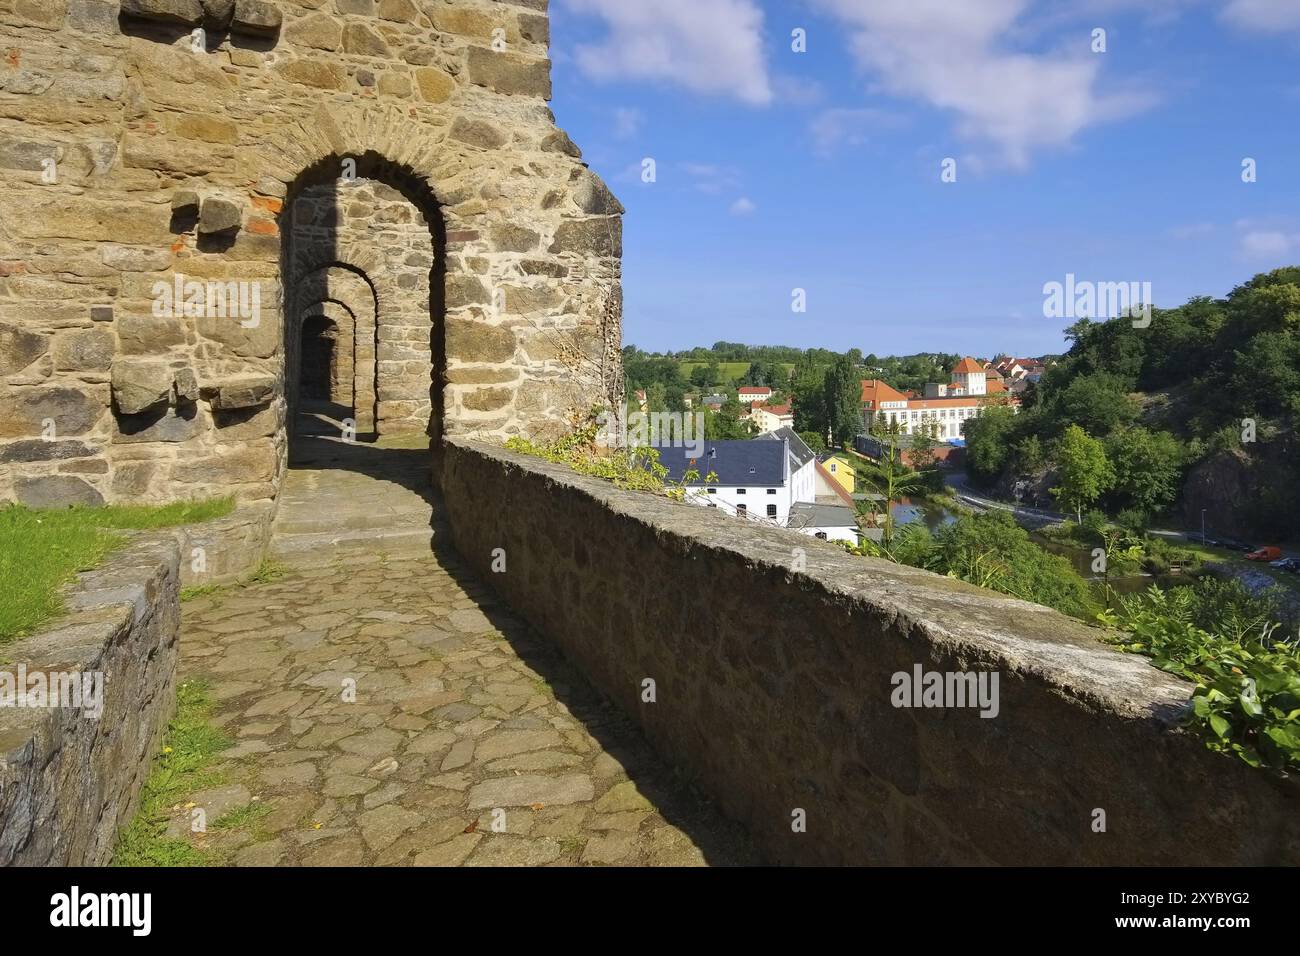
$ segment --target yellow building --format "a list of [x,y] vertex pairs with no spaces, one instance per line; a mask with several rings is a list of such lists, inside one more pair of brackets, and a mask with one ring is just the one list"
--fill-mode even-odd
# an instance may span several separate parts
[[834,480],[849,494],[854,494],[856,476],[853,464],[844,455],[834,454],[824,458],[822,463],[825,469]]

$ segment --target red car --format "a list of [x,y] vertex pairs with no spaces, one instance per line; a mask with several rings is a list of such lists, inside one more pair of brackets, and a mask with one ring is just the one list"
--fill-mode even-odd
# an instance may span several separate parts
[[1276,560],[1281,557],[1281,550],[1276,547],[1268,546],[1249,553],[1244,557],[1248,560],[1257,561],[1271,561]]

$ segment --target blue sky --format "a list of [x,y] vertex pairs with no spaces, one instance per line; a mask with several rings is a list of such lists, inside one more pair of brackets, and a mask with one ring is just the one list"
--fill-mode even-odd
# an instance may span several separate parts
[[[654,350],[685,348],[723,340],[896,354],[929,351],[1033,354],[1062,350],[1065,320],[1043,318],[1043,285],[1074,273],[1081,281],[1150,281],[1157,306],[1177,305],[1194,295],[1221,295],[1260,270],[1300,263],[1300,0],[551,0],[556,117],[625,204],[625,342]],[[794,288],[807,290],[807,313],[791,312]],[[941,183],[941,162],[956,159],[956,182]],[[1257,162],[1257,182],[1242,183],[1242,161]],[[807,52],[791,50],[794,29],[806,30]],[[643,159],[656,163],[656,182],[642,182]],[[1105,30],[1105,53],[1091,51],[1097,28]]]

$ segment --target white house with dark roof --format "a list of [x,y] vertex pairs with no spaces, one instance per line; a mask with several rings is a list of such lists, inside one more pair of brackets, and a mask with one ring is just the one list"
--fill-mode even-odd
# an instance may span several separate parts
[[[817,500],[817,455],[787,426],[773,432],[750,440],[729,440],[705,442],[703,455],[691,456],[685,448],[660,448],[660,463],[668,469],[668,481],[679,482],[690,469],[699,472],[699,479],[690,483],[686,500],[694,504],[721,509],[727,513],[830,539],[857,540],[846,528],[854,525],[851,508],[845,509],[842,501],[829,504]],[[703,480],[712,472],[717,478],[712,483]]]

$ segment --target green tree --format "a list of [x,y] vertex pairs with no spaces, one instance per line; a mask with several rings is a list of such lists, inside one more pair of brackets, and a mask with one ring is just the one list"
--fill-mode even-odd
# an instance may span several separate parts
[[1156,515],[1168,508],[1176,499],[1182,478],[1183,450],[1177,439],[1167,432],[1149,430],[1140,426],[1118,430],[1106,439],[1105,450],[1115,475],[1112,495],[1122,507],[1136,509],[1149,515]]
[[717,361],[706,364],[698,365],[693,368],[690,374],[690,384],[699,389],[708,389],[717,385],[720,378],[720,369]]
[[[868,486],[876,493],[884,498],[883,546],[887,551],[891,546],[894,533],[893,505],[922,487],[923,479],[920,474],[906,467],[902,462],[895,445],[890,444],[886,455],[877,463],[865,466],[859,473]],[[860,511],[860,518],[865,517]]]
[[1058,434],[1070,425],[1078,425],[1091,434],[1106,436],[1117,428],[1132,423],[1139,410],[1129,394],[1131,384],[1123,378],[1107,371],[1078,376],[1062,390],[1054,395],[1045,412]]
[[1034,434],[1030,434],[1016,444],[1014,451],[1014,463],[1017,470],[1023,474],[1032,474],[1041,470],[1047,463],[1046,454],[1039,437]]
[[938,442],[936,435],[938,428],[938,423],[924,422],[911,434],[910,459],[912,467],[921,472],[934,468],[937,461],[937,450]]
[[827,451],[824,436],[818,434],[815,432],[808,431],[798,433],[800,437],[814,453],[821,454]]
[[839,356],[826,372],[823,383],[823,402],[829,431],[835,444],[845,446],[861,429],[862,396],[861,382],[856,369],[846,356]]
[[794,378],[791,387],[794,404],[795,427],[798,432],[811,431],[824,436],[827,431],[827,421],[823,399],[824,370],[810,354],[805,354],[796,365]]
[[706,412],[705,423],[705,438],[714,440],[747,439],[755,434],[756,429],[753,423],[742,417],[748,410],[748,406],[743,406],[732,396],[717,413]]
[[1113,484],[1114,472],[1107,458],[1103,443],[1090,436],[1079,425],[1070,425],[1058,442],[1055,456],[1058,464],[1058,486],[1051,489],[1051,493],[1063,506],[1076,511],[1076,517],[1081,523],[1083,508],[1097,501]]
[[1009,458],[1012,437],[1016,424],[1015,410],[1007,406],[986,406],[978,417],[966,420],[963,427],[966,444],[966,460],[968,473],[978,484],[989,485],[998,478]]

